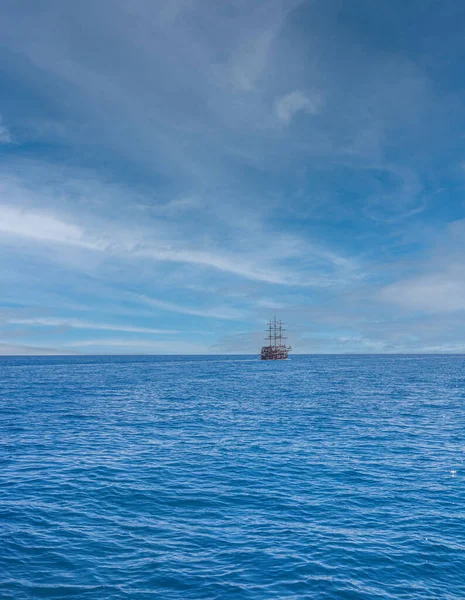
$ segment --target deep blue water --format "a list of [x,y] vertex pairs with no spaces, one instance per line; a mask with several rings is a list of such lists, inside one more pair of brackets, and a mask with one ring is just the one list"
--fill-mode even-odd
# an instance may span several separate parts
[[254,357],[32,357],[0,358],[0,598],[53,598],[268,599],[273,598],[454,600],[465,599],[465,356],[294,356],[287,362],[260,362]]

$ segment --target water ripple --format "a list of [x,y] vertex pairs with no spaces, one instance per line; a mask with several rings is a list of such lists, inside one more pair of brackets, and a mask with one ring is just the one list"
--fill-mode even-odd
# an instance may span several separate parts
[[456,600],[465,598],[465,386],[464,356],[323,356],[297,358],[274,365],[243,357],[88,357],[0,358],[0,596],[7,598],[128,598],[257,599],[270,598]]

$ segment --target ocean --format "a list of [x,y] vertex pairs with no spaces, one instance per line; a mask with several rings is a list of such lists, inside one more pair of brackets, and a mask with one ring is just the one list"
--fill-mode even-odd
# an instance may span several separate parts
[[163,599],[423,599],[463,600],[465,596],[465,356],[292,356],[289,361],[260,361],[255,357],[105,357],[0,357],[0,598]]

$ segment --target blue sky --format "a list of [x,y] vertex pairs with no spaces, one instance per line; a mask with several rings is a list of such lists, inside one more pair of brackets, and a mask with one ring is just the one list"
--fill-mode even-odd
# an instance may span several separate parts
[[465,3],[457,1],[285,0],[169,0],[32,1],[4,0],[0,7],[0,77],[0,353],[254,353],[260,349],[265,321],[275,314],[288,324],[290,339],[296,352],[465,352],[465,36]]

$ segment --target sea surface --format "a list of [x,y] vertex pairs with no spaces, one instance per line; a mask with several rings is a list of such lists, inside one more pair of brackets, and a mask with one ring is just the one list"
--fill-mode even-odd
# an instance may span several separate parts
[[261,362],[255,357],[126,357],[1,357],[0,366],[0,598],[165,599],[354,599],[464,600],[465,593],[465,356],[292,356],[290,361]]

